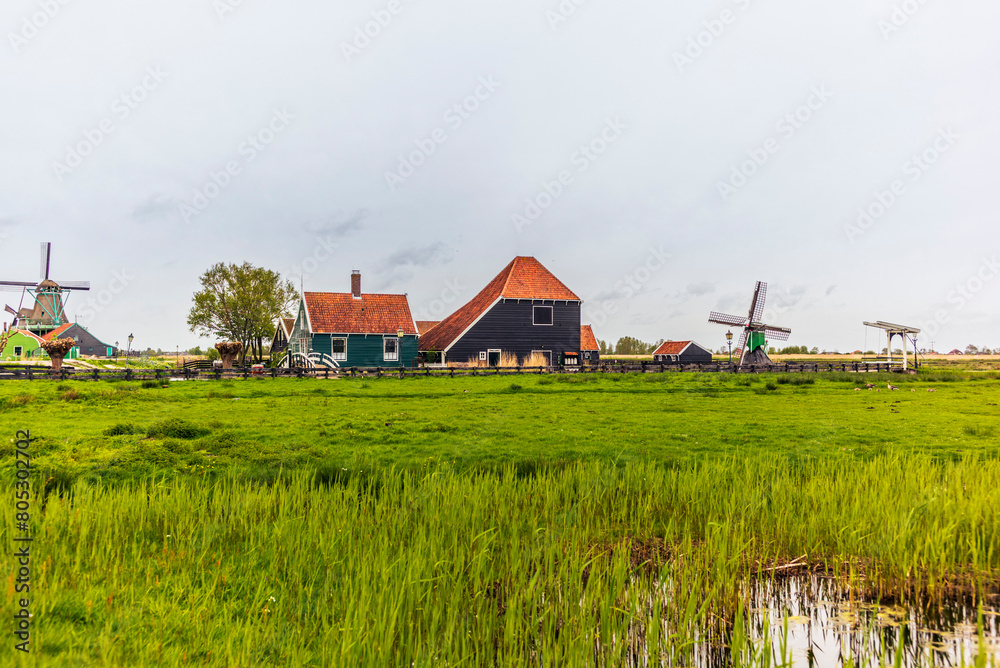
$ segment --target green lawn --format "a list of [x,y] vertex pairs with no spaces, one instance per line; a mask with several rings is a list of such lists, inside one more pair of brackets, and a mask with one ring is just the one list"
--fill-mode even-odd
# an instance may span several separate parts
[[[551,666],[651,664],[690,665],[709,638],[716,658],[703,665],[773,665],[771,631],[781,640],[782,614],[761,621],[754,587],[794,573],[823,572],[861,605],[905,603],[913,625],[926,625],[919,611],[961,602],[974,629],[1000,614],[1000,381],[995,374],[725,376],[693,373],[648,375],[176,382],[167,384],[32,381],[0,383],[0,426],[12,440],[17,430],[31,429],[35,467],[30,497],[32,656],[0,649],[0,666]],[[0,448],[0,516],[8,548],[16,535],[14,443],[5,438]],[[908,630],[892,620],[866,632],[885,640],[891,650],[867,649],[888,665],[914,651]],[[12,574],[20,567],[9,548],[0,557],[8,585],[1,612],[10,621],[19,605]]]
[[[889,378],[901,390],[889,392],[885,376],[845,374],[764,375],[652,374],[343,380],[272,380],[145,383],[11,381],[0,384],[0,425],[5,433],[28,428],[35,439],[35,464],[59,484],[83,476],[99,480],[118,480],[155,472],[182,473],[234,470],[253,477],[271,478],[281,469],[311,468],[329,472],[395,467],[414,469],[444,461],[460,470],[514,465],[523,469],[581,461],[681,463],[713,456],[767,452],[799,460],[848,455],[864,457],[903,450],[956,459],[973,452],[991,458],[1000,454],[1000,383],[995,374],[932,374]],[[12,470],[12,444],[0,445],[0,471]],[[881,391],[863,389],[869,380]],[[105,435],[115,425],[120,435]]]

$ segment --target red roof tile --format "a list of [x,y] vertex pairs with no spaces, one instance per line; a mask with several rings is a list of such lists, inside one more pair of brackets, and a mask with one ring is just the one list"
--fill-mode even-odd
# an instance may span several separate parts
[[56,339],[67,330],[72,327],[74,323],[65,323],[59,327],[44,334],[41,338],[47,341],[55,340]]
[[441,321],[416,321],[416,325],[418,333],[422,336],[426,334],[431,329]]
[[592,329],[591,325],[583,325],[581,328],[581,351],[598,351],[600,348]]
[[420,338],[420,350],[446,351],[498,298],[517,299],[539,299],[581,301],[576,295],[533,257],[517,256],[476,296]]
[[666,341],[654,351],[653,355],[679,355],[688,345],[692,343],[691,341]]
[[305,292],[303,295],[312,333],[341,334],[394,334],[401,328],[405,334],[413,334],[417,333],[405,295],[380,294],[362,294],[361,299],[354,299],[351,293],[331,293]]

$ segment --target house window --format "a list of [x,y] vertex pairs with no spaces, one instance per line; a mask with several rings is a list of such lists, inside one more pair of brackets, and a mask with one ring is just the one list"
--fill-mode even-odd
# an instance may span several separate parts
[[337,361],[345,361],[347,357],[346,349],[347,345],[347,338],[333,338],[331,341],[331,357]]
[[487,352],[482,350],[479,354],[479,360],[482,361],[486,361],[487,359]]
[[578,358],[575,356],[566,356],[565,359],[565,364],[568,365],[576,365],[578,362]]
[[533,306],[533,325],[553,325],[553,306]]
[[23,347],[21,346],[15,346],[14,349],[14,356],[20,357],[22,355]]
[[398,339],[394,336],[384,338],[384,361],[398,361]]

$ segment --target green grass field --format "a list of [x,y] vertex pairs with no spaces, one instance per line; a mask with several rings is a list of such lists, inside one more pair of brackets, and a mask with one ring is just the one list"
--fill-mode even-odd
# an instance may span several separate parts
[[[1000,602],[1000,374],[930,373],[919,376],[650,374],[357,380],[267,380],[146,384],[34,381],[0,383],[0,424],[9,436],[28,428],[34,437],[33,656],[0,649],[0,664],[23,666],[427,666],[620,665],[636,660],[679,665],[780,665],[789,657],[772,655],[768,626],[751,620],[754,583],[776,581],[780,574],[823,572],[843,585],[851,600],[897,601],[929,611],[958,600],[985,607],[978,628],[987,628]],[[13,545],[14,443],[4,439],[0,454],[4,547]],[[876,660],[910,666],[913,640],[895,623],[875,629],[896,639]],[[2,616],[11,621],[16,599],[13,575],[8,575]],[[3,550],[0,565],[5,575],[16,571],[11,549]],[[709,660],[703,652],[707,638],[718,638]]]
[[[444,461],[461,471],[512,465],[524,469],[582,461],[684,463],[712,456],[766,452],[800,460],[832,456],[866,457],[883,453],[920,452],[944,458],[1000,454],[1000,382],[997,374],[933,374],[911,377],[824,373],[781,376],[686,374],[527,376],[510,378],[338,380],[265,380],[225,382],[121,383],[11,381],[0,384],[0,423],[6,433],[29,428],[36,439],[36,466],[59,485],[83,477],[95,480],[127,480],[161,471],[173,475],[234,470],[255,478],[273,478],[279,470],[307,468],[333,472],[381,469],[393,465],[411,470]],[[0,444],[0,471],[10,471],[12,445]],[[880,391],[854,390],[874,382]],[[887,379],[901,390],[887,391]]]

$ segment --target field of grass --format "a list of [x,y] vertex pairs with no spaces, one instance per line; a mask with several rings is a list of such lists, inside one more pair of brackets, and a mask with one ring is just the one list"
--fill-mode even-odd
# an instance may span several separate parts
[[[628,662],[779,665],[758,622],[749,623],[751,585],[796,572],[823,572],[846,584],[851,596],[934,608],[958,597],[986,607],[987,623],[1000,598],[1000,373],[929,373],[918,376],[653,374],[354,380],[258,380],[225,382],[119,383],[32,381],[0,383],[0,428],[32,430],[35,473],[33,567],[34,655],[14,658],[10,665],[71,666],[197,665],[282,666],[624,665]],[[14,443],[0,443],[0,495],[13,499]],[[10,575],[2,615],[12,620],[15,596]],[[0,506],[7,535],[15,524],[13,502]],[[0,569],[14,572],[11,550],[2,551]],[[906,634],[886,626],[902,647]]]

